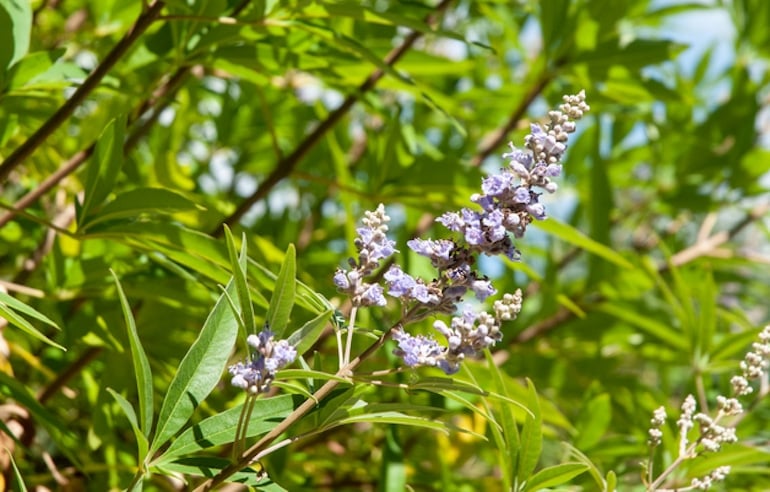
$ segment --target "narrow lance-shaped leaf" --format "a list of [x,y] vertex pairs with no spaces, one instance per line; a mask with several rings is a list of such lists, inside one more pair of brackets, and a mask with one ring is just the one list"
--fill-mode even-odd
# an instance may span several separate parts
[[283,263],[276,281],[275,286],[268,310],[267,319],[271,329],[275,334],[276,338],[280,339],[288,323],[291,312],[294,302],[296,286],[296,256],[294,244],[290,244],[286,252]]
[[[198,337],[182,360],[173,380],[168,389],[159,414],[156,432],[150,450],[151,455],[168,441],[189,419],[194,411],[215,387],[220,378],[232,350],[238,331],[238,323],[223,293],[211,311]],[[232,299],[235,292],[234,282],[230,281],[226,289]]]
[[112,120],[106,127],[97,141],[95,151],[89,164],[84,193],[84,200],[78,214],[78,226],[82,227],[88,217],[95,208],[102,204],[112,190],[123,162],[123,146],[126,122],[124,117],[119,117]]
[[250,297],[247,280],[247,247],[245,235],[242,239],[242,247],[239,255],[236,248],[235,242],[229,227],[225,226],[225,237],[237,294],[241,308],[240,316],[245,327],[246,335],[251,334],[256,334],[257,330],[255,324],[253,307]]
[[20,492],[27,492],[27,488],[23,481],[23,478],[16,464],[12,454],[7,448],[4,449],[9,456],[10,462],[12,466],[13,470],[13,476],[16,483],[17,490]]
[[525,488],[525,492],[538,491],[568,483],[573,478],[587,471],[589,467],[582,463],[565,463],[545,468],[533,476],[527,483]]
[[7,294],[0,292],[0,317],[4,318],[11,324],[19,328],[28,334],[50,345],[62,350],[66,351],[66,349],[46,336],[25,319],[14,311],[19,311],[58,329],[60,329],[55,323],[31,307],[15,299]]
[[100,222],[128,217],[133,218],[143,213],[166,214],[182,211],[196,209],[195,203],[180,194],[169,190],[157,188],[136,188],[116,196],[114,200],[107,203],[100,209],[98,215],[89,219],[87,224],[82,225],[84,229]]
[[300,328],[293,332],[288,338],[288,342],[295,347],[298,355],[302,355],[313,346],[322,333],[324,328],[334,312],[333,310],[327,310],[306,323]]
[[528,398],[527,405],[531,412],[531,415],[526,415],[521,434],[521,448],[519,456],[517,475],[519,481],[527,480],[532,474],[539,460],[542,449],[542,419],[538,395],[531,380],[527,379],[528,393]]
[[152,421],[154,412],[153,401],[153,387],[152,374],[149,361],[139,338],[132,311],[118,278],[114,271],[110,270],[115,282],[125,321],[137,387],[139,408],[139,426],[144,436],[148,439],[152,428]]
[[147,454],[149,447],[149,442],[139,425],[136,414],[132,405],[121,395],[110,388],[106,389],[116,401],[128,419],[137,440],[138,452],[138,461],[139,463],[143,462]]
[[5,69],[11,66],[25,55],[29,49],[32,20],[32,13],[31,2],[23,1],[1,1],[0,6],[0,80]]
[[[166,450],[152,462],[152,466],[161,466],[182,456],[194,454],[204,449],[228,443],[232,443],[242,410],[242,404],[207,418],[182,432]],[[277,422],[289,415],[303,400],[299,395],[281,395],[269,398],[257,400],[254,405],[246,434],[247,437],[255,437],[268,432],[274,428]]]
[[[496,443],[500,448],[499,459],[506,461],[502,464],[504,472],[505,488],[510,489],[514,481],[513,478],[517,471],[506,464],[517,463],[520,444],[520,438],[513,410],[511,405],[505,402],[501,402],[499,406],[501,415],[498,421],[501,429],[497,431],[496,427],[492,425],[491,430]],[[488,349],[485,353],[490,373],[492,375],[495,388],[499,394],[508,397],[507,391],[502,372],[499,367],[495,364],[490,352]]]
[[575,425],[579,433],[577,438],[574,443],[576,447],[583,449],[589,449],[599,443],[604,435],[608,431],[611,421],[611,415],[612,409],[610,397],[607,393],[602,393],[588,401],[581,410],[578,416]]

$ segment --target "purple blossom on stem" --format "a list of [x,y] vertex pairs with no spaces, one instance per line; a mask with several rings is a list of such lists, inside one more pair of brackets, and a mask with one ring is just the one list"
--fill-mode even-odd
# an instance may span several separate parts
[[385,214],[384,206],[380,204],[374,212],[366,211],[362,222],[364,226],[357,229],[358,236],[353,243],[358,251],[358,260],[348,258],[349,270],[338,269],[334,275],[333,280],[340,292],[350,295],[354,306],[384,306],[387,302],[384,296],[382,287],[377,284],[368,283],[364,281],[365,277],[370,275],[379,267],[381,262],[395,253],[395,242],[387,238],[386,233],[388,229],[387,224],[391,218]]
[[448,375],[458,372],[460,363],[466,358],[478,356],[484,349],[491,347],[503,338],[499,323],[506,320],[514,319],[520,311],[522,300],[521,291],[517,290],[515,294],[506,294],[502,300],[496,301],[494,315],[485,312],[463,311],[461,315],[453,317],[449,326],[441,320],[434,321],[433,327],[448,341],[446,347],[439,344],[433,337],[413,336],[400,329],[394,331],[393,338],[398,342],[398,346],[393,353],[401,358],[408,367],[424,366],[439,367]]
[[295,348],[285,340],[274,341],[274,333],[266,327],[258,334],[248,336],[247,343],[252,350],[251,357],[245,362],[239,362],[229,367],[228,372],[232,375],[231,385],[245,390],[252,394],[268,391],[277,371],[295,360],[297,353]]
[[[480,192],[470,196],[479,209],[462,208],[458,211],[444,213],[435,220],[451,231],[461,235],[461,239],[412,239],[406,243],[416,254],[429,258],[438,275],[430,281],[412,277],[395,264],[384,275],[388,294],[402,300],[405,315],[401,322],[402,326],[437,313],[454,314],[464,295],[471,290],[481,302],[498,292],[487,278],[475,270],[476,256],[482,253],[489,256],[503,255],[512,260],[518,260],[520,256],[511,237],[522,238],[532,220],[544,220],[547,216],[537,188],[553,194],[558,186],[550,180],[561,174],[560,161],[566,150],[568,135],[576,130],[575,122],[589,109],[583,90],[576,95],[565,96],[559,110],[548,112],[549,121],[543,126],[533,123],[522,150],[511,145],[511,150],[502,156],[510,161],[501,173],[483,178]],[[521,292],[517,291],[495,302],[494,315],[467,311],[452,319],[450,326],[438,320],[433,325],[448,341],[444,348],[432,338],[411,335],[399,328],[392,337],[399,343],[395,352],[409,366],[426,365],[439,367],[448,374],[456,372],[464,356],[475,356],[501,339],[500,322],[515,318],[521,308]],[[355,307],[386,304],[379,285],[366,283],[362,279],[372,273],[382,260],[395,252],[394,243],[385,237],[388,219],[381,204],[376,211],[367,213],[355,244],[359,252],[358,262],[350,258],[350,271],[337,270],[333,280],[340,291],[349,294]]]

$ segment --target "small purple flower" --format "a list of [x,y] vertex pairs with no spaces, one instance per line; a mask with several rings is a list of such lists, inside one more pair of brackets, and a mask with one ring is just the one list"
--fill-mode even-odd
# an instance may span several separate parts
[[412,290],[416,284],[414,278],[402,271],[400,267],[396,265],[392,265],[389,270],[385,273],[383,277],[387,281],[389,289],[388,294],[395,297],[407,297],[411,294]]
[[394,330],[392,337],[398,344],[398,348],[394,350],[394,354],[402,358],[405,364],[410,367],[421,365],[435,366],[442,355],[445,349],[438,344],[435,339],[423,336],[413,336],[401,330]]
[[528,213],[538,220],[543,220],[547,217],[545,207],[540,203],[535,202],[528,205],[527,208]]
[[439,301],[439,297],[430,290],[425,284],[421,283],[416,283],[413,287],[411,293],[411,297],[420,302],[424,304],[437,304]]
[[560,164],[549,164],[546,168],[545,175],[549,177],[559,177],[562,171],[562,165]]
[[456,232],[460,232],[465,225],[459,213],[455,212],[447,212],[442,215],[435,220],[440,223],[444,226],[451,231]]
[[484,237],[490,242],[494,242],[501,241],[506,235],[506,229],[503,224],[505,217],[501,210],[498,209],[491,212],[484,217],[481,222],[486,229],[487,234]]
[[383,294],[383,288],[377,284],[363,284],[363,291],[360,296],[360,301],[358,305],[365,306],[385,306],[387,302]]
[[414,239],[407,241],[407,244],[412,250],[421,255],[432,259],[443,260],[449,260],[451,254],[455,247],[454,241],[449,240]]
[[489,280],[483,279],[485,280],[476,280],[471,283],[471,289],[474,292],[477,299],[482,302],[490,296],[496,294],[497,290],[494,288]]
[[482,180],[482,190],[486,195],[497,196],[508,192],[513,184],[513,175],[506,173],[492,175]]
[[287,340],[273,341],[274,333],[267,326],[257,335],[252,334],[247,337],[247,344],[252,350],[252,354],[246,362],[239,362],[229,367],[228,371],[231,375],[231,385],[246,390],[253,394],[268,391],[271,383],[275,376],[276,371],[293,362],[297,354],[296,350]]
[[528,188],[523,186],[518,186],[514,192],[513,201],[517,203],[526,204],[530,203],[530,192]]
[[350,283],[346,274],[343,270],[339,269],[335,273],[333,279],[334,284],[342,291],[346,291],[351,287]]

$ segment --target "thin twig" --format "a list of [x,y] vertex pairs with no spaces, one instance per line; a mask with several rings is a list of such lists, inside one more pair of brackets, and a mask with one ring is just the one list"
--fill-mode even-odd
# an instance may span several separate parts
[[[770,204],[762,204],[755,207],[747,213],[746,217],[727,231],[717,233],[705,242],[710,248],[696,244],[673,256],[671,261],[663,263],[656,269],[660,274],[667,271],[673,266],[681,266],[703,256],[709,255],[716,247],[732,239],[746,227],[766,214],[770,209]],[[576,316],[574,312],[562,306],[558,311],[548,318],[524,330],[511,340],[511,344],[523,344],[558,327],[563,323],[572,319]],[[495,352],[495,363],[499,365],[505,362],[511,355],[506,351]],[[598,295],[592,300],[592,304],[596,304],[604,300],[603,296]]]
[[101,81],[158,16],[165,5],[163,1],[157,0],[150,5],[148,10],[142,12],[128,32],[114,47],[74,93],[40,128],[10,154],[0,166],[0,183],[4,182],[13,170],[38,148],[60,126],[72,115],[75,110],[98,86]]
[[[321,139],[332,128],[346,115],[361,96],[370,91],[385,74],[384,69],[378,68],[360,85],[356,91],[348,96],[339,107],[330,113],[325,120],[319,123],[311,133],[307,135],[291,154],[279,160],[272,172],[268,175],[255,192],[244,200],[231,215],[225,218],[212,233],[216,238],[222,235],[225,225],[231,227],[250,210],[252,206],[264,198],[277,184],[290,175],[302,159]],[[392,67],[414,44],[423,35],[421,31],[413,30],[404,40],[402,44],[395,48],[384,57],[383,64]],[[437,15],[447,8],[451,0],[443,0],[426,20],[427,25],[433,23]]]

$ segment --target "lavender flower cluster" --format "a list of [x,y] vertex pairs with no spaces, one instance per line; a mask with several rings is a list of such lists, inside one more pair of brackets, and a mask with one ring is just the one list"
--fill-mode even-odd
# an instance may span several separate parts
[[[437,277],[430,281],[413,277],[394,264],[383,274],[388,294],[399,299],[408,308],[400,326],[392,336],[399,346],[394,352],[409,366],[436,366],[448,374],[456,373],[462,360],[492,346],[503,337],[500,328],[501,321],[514,319],[521,308],[521,291],[506,295],[494,304],[495,315],[465,310],[453,319],[448,327],[443,321],[435,321],[434,328],[446,339],[447,345],[442,347],[433,337],[414,336],[403,330],[403,326],[436,313],[454,314],[463,297],[470,291],[481,302],[498,293],[488,278],[473,268],[479,253],[490,256],[503,254],[513,261],[521,256],[513,243],[509,233],[518,238],[523,236],[529,223],[546,218],[545,208],[539,201],[538,188],[553,193],[558,187],[550,180],[561,173],[560,161],[565,151],[569,134],[575,131],[575,121],[591,108],[585,103],[585,92],[565,97],[559,109],[548,113],[549,120],[544,127],[533,123],[522,150],[513,147],[503,157],[509,159],[509,165],[498,174],[487,177],[482,182],[482,193],[473,195],[470,200],[479,206],[480,210],[465,208],[457,212],[449,212],[436,219],[449,230],[461,234],[463,239],[412,239],[406,245],[415,252],[430,259],[432,266],[437,269]],[[350,295],[354,307],[385,305],[384,289],[376,282],[371,283],[363,280],[373,275],[383,261],[396,252],[394,242],[386,237],[388,217],[382,204],[373,212],[367,212],[355,243],[359,260],[349,259],[350,270],[337,269],[333,280],[340,292]]]
[[236,387],[241,388],[253,395],[268,391],[277,371],[295,360],[297,353],[295,348],[285,340],[275,341],[273,332],[266,326],[258,335],[251,334],[247,338],[247,343],[253,350],[248,362],[239,362],[229,367],[228,370],[232,377],[231,384]]

